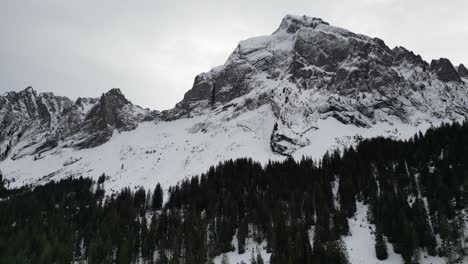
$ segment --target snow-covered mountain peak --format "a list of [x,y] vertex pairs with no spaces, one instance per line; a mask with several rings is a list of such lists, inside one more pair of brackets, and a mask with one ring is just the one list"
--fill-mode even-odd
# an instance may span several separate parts
[[169,185],[184,177],[204,172],[210,166],[223,160],[248,156],[263,162],[288,156],[299,158],[303,155],[319,158],[328,150],[351,145],[363,138],[377,136],[407,138],[416,132],[441,123],[465,120],[468,115],[468,92],[466,68],[462,65],[455,68],[448,59],[435,60],[430,64],[404,47],[389,48],[383,40],[362,35],[331,25],[318,18],[286,15],[274,33],[241,41],[223,65],[196,76],[192,87],[174,108],[163,112],[151,111],[132,104],[119,89],[113,89],[98,98],[79,98],[76,102],[52,95],[39,94],[27,89],[21,97],[34,99],[12,100],[13,96],[0,97],[0,160],[0,169],[7,178],[22,178],[21,184],[40,182],[56,177],[75,175],[97,177],[105,173],[112,177],[114,188],[127,184],[152,186],[157,182]]
[[271,146],[273,151],[285,155],[290,155],[310,144],[311,140],[306,134],[319,128],[318,121],[333,118],[344,124],[351,124],[358,127],[370,128],[382,122],[389,123],[400,122],[413,125],[432,122],[436,120],[460,120],[465,118],[467,111],[466,93],[467,88],[457,71],[448,59],[433,60],[430,65],[419,56],[403,47],[389,48],[383,40],[354,33],[345,29],[332,26],[320,19],[311,17],[287,15],[273,34],[242,40],[224,64],[196,77],[192,89],[186,93],[183,100],[171,112],[170,116],[183,117],[205,115],[214,111],[221,112],[228,106],[234,106],[238,114],[266,104],[270,106],[278,119],[271,137]]
[[314,28],[321,24],[324,25],[328,25],[330,24],[324,21],[320,18],[305,16],[300,16],[287,14],[283,19],[277,31],[276,32],[280,30],[284,30],[289,33],[294,33],[299,29],[302,27],[307,27]]
[[101,97],[113,97],[118,100],[123,101],[126,103],[130,103],[123,94],[120,88],[113,88],[108,91],[104,93],[103,93]]
[[22,90],[17,92],[11,91],[12,92],[7,92],[7,95],[14,96],[16,96],[14,95],[21,97],[30,95],[28,96],[32,96],[31,95],[37,96],[37,92],[34,90],[32,86],[28,86],[28,87]]

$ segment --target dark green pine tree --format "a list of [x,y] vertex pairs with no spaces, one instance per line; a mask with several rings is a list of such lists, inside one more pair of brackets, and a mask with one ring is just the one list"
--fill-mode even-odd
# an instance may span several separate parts
[[163,191],[160,184],[158,183],[154,191],[151,206],[154,211],[159,210],[162,208],[163,198]]
[[388,258],[388,254],[387,247],[385,240],[380,230],[377,230],[377,232],[375,238],[375,250],[377,259],[381,260],[385,260]]
[[245,251],[245,240],[248,235],[248,224],[246,219],[242,219],[239,224],[237,236],[238,242],[238,250],[239,254],[243,254]]
[[3,176],[1,170],[0,172],[0,198],[4,196],[5,190]]

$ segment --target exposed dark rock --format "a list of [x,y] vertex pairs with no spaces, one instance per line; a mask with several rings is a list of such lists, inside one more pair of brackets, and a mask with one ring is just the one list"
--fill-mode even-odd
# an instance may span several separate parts
[[461,81],[460,77],[452,64],[449,59],[444,58],[442,58],[438,60],[432,60],[430,66],[430,70],[436,74],[439,80],[446,82],[454,81],[458,82],[462,82]]
[[83,129],[89,136],[83,141],[77,144],[78,147],[85,148],[95,147],[108,141],[112,135],[114,129],[123,130],[131,130],[137,127],[137,123],[133,116],[126,115],[125,111],[130,109],[132,105],[121,92],[120,89],[114,88],[102,95],[99,101],[90,111],[83,123]]
[[245,77],[254,70],[251,66],[242,61],[234,61],[225,67],[222,71],[214,73],[211,76],[205,73],[198,75],[195,79],[192,89],[191,89],[185,93],[183,101],[179,105],[182,109],[189,110],[191,109],[191,103],[196,102],[205,101],[207,105],[212,105],[216,103],[225,103],[247,92],[248,90],[248,81]]
[[463,77],[467,78],[468,76],[468,69],[462,64],[461,63],[458,67],[458,73],[460,77]]
[[[28,87],[20,92],[9,92],[4,96],[0,96],[0,159],[6,158],[18,142],[23,139],[23,135],[28,131],[33,131],[32,135],[42,133],[46,133],[41,142],[34,142],[38,144],[43,144],[51,138],[56,138],[60,131],[60,117],[62,117],[68,108],[72,107],[73,103],[69,98],[55,96],[51,93],[44,93],[38,94],[32,87]],[[31,143],[25,146],[34,145]]]
[[423,58],[419,55],[414,54],[413,52],[406,49],[404,47],[398,46],[393,49],[392,52],[394,55],[394,63],[398,64],[406,61],[408,63],[415,65],[419,65],[423,67],[424,68],[428,68],[428,63],[422,59]]
[[324,71],[334,71],[338,68],[338,64],[344,61],[348,57],[350,50],[347,42],[343,39],[341,39],[334,35],[321,32],[311,34],[307,31],[299,31],[297,37],[294,48],[296,52],[310,64],[320,67],[324,67]]
[[270,139],[270,146],[273,152],[286,156],[289,156],[288,152],[287,154],[288,149],[287,145],[296,143],[294,141],[294,140],[278,132],[278,124],[277,122],[274,126]]
[[41,145],[41,146],[37,148],[35,152],[38,153],[50,150],[58,146],[59,144],[57,140],[53,139],[49,139]]
[[303,16],[286,15],[283,19],[277,31],[280,30],[286,30],[286,32],[290,33],[294,33],[298,31],[301,27],[305,27],[316,28],[318,24],[328,25],[330,24],[326,22],[319,18]]
[[51,93],[37,93],[31,86],[21,91],[8,93],[4,96],[0,96],[0,160],[7,157],[20,140],[24,140],[28,143],[23,144],[19,152],[13,155],[12,158],[21,157],[21,150],[31,149],[25,153],[36,154],[58,147],[60,141],[70,138],[75,138],[79,143],[75,146],[84,147],[92,147],[106,142],[112,135],[114,129],[123,130],[132,130],[143,120],[153,120],[157,117],[159,112],[155,111],[145,110],[131,104],[122,94],[119,89],[113,89],[106,93],[98,99],[94,98],[78,98],[75,103],[66,97],[56,96]]
[[192,89],[191,89],[185,93],[183,101],[186,102],[204,100],[208,100],[209,96],[210,98],[211,90],[214,85],[212,81],[208,80],[207,81],[203,74],[196,76]]
[[119,89],[114,88],[107,92],[102,95],[100,99],[98,104],[92,108],[90,112],[86,118],[86,125],[89,121],[94,129],[101,129],[106,128],[110,126],[118,128],[124,128],[126,124],[125,125],[125,121],[119,118],[120,113],[126,104],[131,104],[124,96]]

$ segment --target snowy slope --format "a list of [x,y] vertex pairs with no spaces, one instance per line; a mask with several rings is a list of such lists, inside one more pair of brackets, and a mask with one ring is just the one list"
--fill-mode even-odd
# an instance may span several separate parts
[[[401,255],[394,252],[392,244],[387,242],[388,253],[388,257],[385,261],[378,260],[375,254],[375,225],[371,224],[367,218],[368,212],[368,206],[358,202],[356,213],[354,217],[348,220],[351,234],[343,238],[343,240],[350,263],[367,264],[400,264],[404,262]],[[215,264],[219,264],[224,256],[231,263],[239,263],[242,261],[249,264],[252,254],[253,249],[256,255],[259,251],[267,264],[271,254],[266,253],[266,243],[258,244],[250,238],[246,242],[246,250],[244,254],[239,254],[237,248],[237,241],[235,235],[231,243],[235,247],[234,251],[216,257],[213,261]],[[425,252],[418,252],[419,258],[421,264],[444,264],[448,261],[444,258],[436,256],[430,256]],[[313,229],[309,236],[311,245],[313,245]]]
[[364,138],[383,136],[404,139],[442,122],[463,121],[468,115],[468,81],[461,65],[456,68],[446,59],[435,60],[429,64],[413,53],[401,47],[390,49],[382,40],[361,35],[331,25],[318,18],[286,15],[274,34],[242,40],[224,64],[196,77],[193,86],[173,109],[160,112],[147,110],[130,103],[118,89],[113,89],[98,98],[81,98],[75,102],[52,94],[38,94],[30,88],[18,93],[10,93],[0,98],[0,170],[10,187],[39,184],[69,176],[98,177],[104,173],[109,177],[105,189],[116,190],[126,186],[144,186],[152,188],[158,182],[167,187],[187,177],[205,172],[211,166],[224,160],[242,157],[249,157],[264,163],[271,159],[308,156],[318,159],[328,150],[349,146]]
[[[362,203],[357,203],[357,210],[354,218],[349,219],[350,234],[352,235],[342,238],[345,243],[349,259],[351,263],[370,264],[382,263],[383,264],[400,264],[404,262],[401,255],[395,253],[391,244],[387,242],[388,258],[384,261],[378,260],[375,254],[375,226],[367,221],[367,213],[368,209],[367,205],[363,205]],[[420,256],[420,264],[445,264],[447,260],[437,256],[430,256],[425,252],[419,252]]]
[[239,254],[237,247],[237,240],[234,236],[232,244],[235,248],[235,250],[218,256],[213,259],[213,264],[221,264],[224,256],[230,263],[235,264],[243,262],[246,264],[252,263],[250,261],[252,258],[252,251],[255,258],[256,258],[258,253],[260,253],[265,264],[271,263],[269,260],[271,256],[271,253],[268,253],[266,249],[266,242],[258,244],[251,238],[246,239],[245,251],[243,254]]
[[26,156],[17,160],[7,159],[1,163],[1,169],[6,178],[11,180],[10,187],[41,183],[68,176],[83,176],[96,178],[104,173],[110,177],[105,188],[118,190],[127,186],[145,186],[153,189],[158,182],[167,187],[186,177],[204,172],[211,166],[223,160],[247,156],[264,162],[278,158],[269,148],[269,137],[275,119],[268,105],[251,112],[247,112],[231,120],[226,120],[225,115],[210,115],[172,121],[155,123],[150,121],[142,123],[134,131],[124,131],[117,133],[106,143],[95,148],[83,149],[66,148],[60,146],[55,149],[43,154],[39,159],[34,156]]
[[[80,176],[97,178],[104,173],[110,178],[106,183],[106,189],[117,190],[127,186],[144,186],[152,189],[158,182],[168,187],[187,177],[203,173],[211,166],[228,159],[233,159],[247,156],[264,163],[270,160],[284,159],[285,157],[272,151],[270,147],[270,135],[276,120],[270,106],[265,105],[257,109],[240,114],[232,119],[232,109],[219,113],[213,112],[191,118],[184,118],[172,121],[155,122],[151,121],[141,123],[135,130],[116,132],[109,141],[102,145],[87,149],[78,149],[60,146],[38,156],[28,155],[15,160],[7,159],[0,163],[1,171],[10,182],[10,188],[30,184],[34,185],[70,176]],[[318,121],[318,129],[310,132],[306,135],[311,139],[309,145],[296,151],[293,156],[299,159],[304,155],[318,159],[328,150],[346,147],[362,138],[384,135],[396,138],[409,138],[418,131],[427,129],[428,125],[413,126],[401,123],[392,124],[382,123],[371,128],[359,128],[352,125],[345,125],[333,118]],[[66,140],[63,145],[69,144]]]

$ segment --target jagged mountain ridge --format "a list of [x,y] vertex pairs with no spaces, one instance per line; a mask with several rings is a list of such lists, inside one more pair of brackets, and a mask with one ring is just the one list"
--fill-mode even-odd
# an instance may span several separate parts
[[[242,41],[224,65],[196,77],[194,87],[184,95],[184,100],[177,106],[184,114],[206,110],[210,104],[222,105],[237,97],[254,93],[253,99],[267,101],[272,104],[278,119],[272,137],[272,146],[275,151],[284,154],[291,154],[298,148],[308,144],[304,140],[304,133],[311,129],[315,129],[314,123],[319,119],[325,119],[331,116],[346,124],[350,123],[360,127],[370,127],[381,121],[388,121],[393,115],[405,123],[416,124],[434,119],[447,118],[453,120],[466,118],[467,109],[466,98],[466,86],[460,76],[466,77],[465,67],[460,64],[457,71],[448,59],[433,60],[430,65],[420,57],[402,47],[391,49],[380,39],[360,35],[332,26],[318,18],[292,16],[288,15],[283,20],[278,30],[270,36],[259,37]],[[291,115],[305,117],[295,121]],[[317,95],[322,97],[320,101],[313,100]]]
[[81,148],[89,148],[105,143],[112,136],[114,129],[121,131],[132,130],[142,121],[151,117],[152,112],[133,105],[125,98],[119,89],[112,89],[98,98],[79,98],[74,102],[68,98],[55,95],[51,93],[37,93],[31,86],[19,92],[10,92],[0,98],[0,117],[2,121],[0,139],[0,159],[8,158],[17,159],[24,155],[39,155],[58,146],[60,142],[67,141],[70,147]]
[[203,172],[210,166],[225,159],[248,156],[263,162],[291,155],[297,157],[304,155],[319,157],[328,149],[351,144],[360,138],[380,135],[405,138],[419,130],[444,121],[458,121],[466,119],[468,113],[467,86],[468,70],[462,65],[455,68],[448,59],[434,60],[429,64],[418,55],[401,47],[390,49],[382,40],[361,35],[330,25],[322,19],[287,15],[273,34],[241,41],[224,65],[197,76],[193,86],[173,109],[160,112],[152,111],[133,105],[116,88],[98,98],[80,98],[76,102],[48,93],[38,94],[30,88],[17,93],[12,92],[0,98],[0,155],[4,161],[0,163],[0,169],[6,177],[16,185],[40,183],[51,179],[75,175],[97,177],[105,172],[113,179],[115,188],[124,185],[153,185],[156,180],[170,185],[184,177]]

